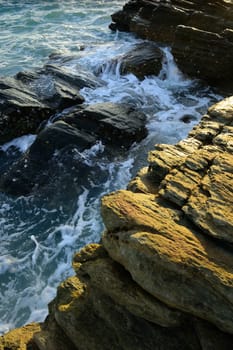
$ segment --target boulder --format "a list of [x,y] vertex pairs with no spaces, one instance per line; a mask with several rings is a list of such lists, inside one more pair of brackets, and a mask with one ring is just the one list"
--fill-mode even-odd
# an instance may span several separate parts
[[28,72],[20,72],[14,77],[0,79],[0,100],[1,104],[0,127],[0,145],[14,138],[31,133],[36,133],[37,129],[41,123],[57,112],[61,111],[65,108],[84,103],[84,98],[80,95],[79,90],[85,86],[90,87],[98,86],[103,83],[89,72],[83,71],[80,66],[78,72],[71,72],[66,68],[51,63],[36,71]]
[[233,311],[232,294],[233,268],[231,252],[215,243],[199,233],[182,220],[181,212],[168,207],[168,203],[162,207],[160,200],[153,195],[138,194],[127,191],[121,191],[104,198],[102,202],[102,214],[107,231],[102,238],[105,247],[112,258],[124,266],[130,273],[135,282],[152,295],[167,305],[198,317],[207,320],[226,332],[233,333],[233,324],[232,319]]
[[[147,42],[139,43],[126,53],[115,58],[110,62],[111,66],[115,67],[119,66],[119,70],[122,75],[131,73],[135,75],[138,79],[143,80],[147,76],[154,75],[158,75],[162,67],[163,53],[161,49],[154,43],[149,41]],[[101,68],[102,72],[109,65],[109,61],[108,63],[103,65]]]

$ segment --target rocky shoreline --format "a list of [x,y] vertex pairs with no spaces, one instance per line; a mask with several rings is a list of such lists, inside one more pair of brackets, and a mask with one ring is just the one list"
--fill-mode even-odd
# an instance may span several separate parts
[[[175,145],[159,144],[148,155],[148,167],[140,170],[138,174],[129,184],[127,190],[121,190],[106,196],[102,199],[102,215],[106,229],[99,244],[89,244],[74,256],[73,265],[75,276],[69,278],[58,286],[56,297],[49,306],[49,315],[42,324],[33,324],[11,331],[0,338],[0,349],[63,350],[143,350],[147,349],[174,350],[231,350],[233,340],[233,210],[233,97],[228,97],[210,108],[187,138]],[[113,15],[112,29],[130,30],[144,38],[171,44],[173,52],[180,67],[185,73],[199,77],[229,93],[232,88],[232,47],[231,32],[233,28],[230,12],[233,6],[231,2],[215,0],[204,5],[202,1],[189,2],[184,0],[168,1],[131,0],[121,11]],[[72,131],[73,138],[79,128],[85,129],[84,125],[74,125],[74,114],[89,118],[96,133],[101,132],[103,140],[110,127],[112,134],[122,131],[122,142],[130,137],[128,133],[132,126],[121,128],[122,107],[126,114],[125,121],[133,111],[126,106],[111,106],[107,109],[113,117],[111,122],[106,116],[105,106],[98,106],[101,113],[97,115],[91,106],[82,106],[62,120],[42,129],[28,153],[11,168],[12,175],[7,172],[0,185],[7,191],[7,181],[19,174],[25,163],[30,164],[41,151],[41,145],[46,148],[46,168],[57,141],[46,144],[50,128],[61,129],[64,134],[64,123],[76,129]],[[5,96],[5,122],[15,115],[7,103],[12,100],[3,93],[14,90],[12,80],[7,90],[1,82],[0,93]],[[139,139],[145,137],[144,118],[141,114],[133,136]],[[134,63],[127,61],[130,55],[126,58],[125,69],[140,73],[142,68],[132,68]],[[96,119],[104,124],[99,130],[95,130]],[[159,68],[160,54],[156,48],[154,52]],[[56,78],[62,74],[53,73],[53,86],[57,86]],[[17,108],[25,113],[21,98]],[[20,188],[28,181],[19,177]],[[213,55],[202,54],[211,51],[214,44]],[[47,101],[45,111],[52,106]],[[122,146],[127,148],[135,139],[130,140],[130,144]],[[67,101],[67,95],[59,101]]]
[[231,206],[233,195],[232,147],[233,143],[233,97],[224,100],[211,107],[208,112],[191,132],[188,138],[175,145],[159,144],[149,155],[149,166],[141,170],[136,178],[130,182],[128,188],[106,196],[102,200],[102,214],[106,228],[102,238],[102,243],[88,245],[75,255],[73,265],[76,275],[68,279],[59,286],[55,300],[50,304],[49,315],[42,325],[30,325],[1,336],[0,349],[98,349],[201,349],[231,349],[233,338],[233,267],[232,258],[233,250],[232,241],[233,215]]

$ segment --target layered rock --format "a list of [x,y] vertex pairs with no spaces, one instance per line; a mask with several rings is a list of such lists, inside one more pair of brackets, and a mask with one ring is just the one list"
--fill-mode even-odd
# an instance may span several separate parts
[[[59,286],[56,298],[50,305],[48,318],[41,326],[41,330],[35,329],[33,338],[29,337],[31,347],[39,350],[66,349],[92,350],[103,349],[129,350],[138,349],[159,349],[228,350],[232,349],[233,333],[233,261],[232,230],[233,222],[232,201],[233,195],[232,146],[233,98],[229,98],[209,108],[208,112],[191,132],[188,138],[175,145],[158,145],[149,155],[149,167],[141,170],[136,178],[131,181],[127,190],[122,190],[105,196],[102,200],[102,214],[106,228],[102,238],[102,243],[88,245],[75,255],[73,265],[76,274],[68,279]],[[14,345],[11,342],[7,349],[24,349],[18,343],[24,328],[15,332]],[[9,334],[1,338],[0,345],[3,349],[8,340]],[[27,348],[28,339],[22,344]]]
[[231,1],[220,0],[216,0],[205,2],[197,0],[193,1],[173,0],[131,0],[124,6],[122,10],[112,15],[113,22],[109,27],[114,30],[118,29],[126,31],[131,31],[143,38],[171,45],[174,56],[179,66],[183,72],[188,74],[205,80],[209,83],[226,89],[232,92],[233,63],[231,58],[233,53],[233,14],[232,16],[233,5]]

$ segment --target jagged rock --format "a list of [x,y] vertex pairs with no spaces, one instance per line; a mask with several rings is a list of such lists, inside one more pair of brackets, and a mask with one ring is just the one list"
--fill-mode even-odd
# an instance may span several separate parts
[[47,119],[56,112],[63,110],[64,108],[73,106],[84,102],[84,98],[80,95],[79,90],[85,86],[90,87],[99,86],[103,83],[89,72],[84,72],[80,67],[77,73],[71,72],[67,69],[58,65],[50,64],[37,71],[31,72],[19,72],[15,77],[9,78],[2,78],[0,81],[0,101],[1,105],[0,126],[0,144],[4,143],[14,138],[30,133],[35,133],[41,122]]
[[[55,183],[58,188],[59,177],[60,163],[63,163],[63,173],[67,168],[67,173],[71,173],[70,169],[75,169],[75,177],[78,183],[72,182],[75,187],[75,191],[79,192],[82,187],[87,185],[89,175],[92,167],[85,163],[85,158],[82,158],[81,153],[85,150],[89,149],[99,141],[106,145],[106,151],[109,157],[114,157],[115,151],[122,152],[129,148],[133,143],[141,140],[147,135],[147,131],[145,127],[146,117],[142,112],[136,110],[129,105],[124,104],[105,103],[101,103],[74,110],[69,114],[45,128],[39,133],[36,139],[27,152],[0,176],[0,187],[2,191],[14,195],[27,195],[34,191],[40,191],[44,186],[48,188],[52,182],[51,191]],[[76,153],[72,156],[72,150]],[[100,171],[99,168],[94,171]]]
[[[157,179],[157,172],[160,176],[159,193],[162,197],[179,206],[189,219],[199,227],[201,228],[203,232],[212,236],[231,243],[233,242],[233,214],[231,210],[233,194],[232,190],[233,186],[233,175],[232,168],[233,160],[232,156],[233,142],[233,128],[228,124],[231,124],[233,115],[233,107],[232,98],[228,98],[210,107],[208,112],[190,134],[189,142],[192,142],[194,146],[184,152],[180,152],[181,148],[179,143],[174,146],[168,146],[172,153],[167,151],[161,151],[158,145],[156,150],[151,152],[149,159],[151,163],[150,171],[154,174],[154,178]],[[194,140],[198,138],[199,144]],[[200,148],[194,148],[196,144]]]
[[192,220],[196,225],[202,229],[202,231],[214,237],[233,243],[233,209],[232,211],[233,203],[233,171],[232,167],[233,161],[233,155],[222,154],[216,156],[213,160],[212,164],[197,186],[195,186],[189,194],[186,204],[182,208],[188,218]]
[[[168,308],[143,290],[132,280],[130,275],[118,264],[110,259],[101,245],[89,245],[74,257],[74,266],[77,276],[70,278],[59,286],[57,297],[50,307],[50,311],[54,316],[55,321],[68,336],[79,350],[104,349],[121,350],[146,349],[191,349],[195,350],[200,349],[198,340],[188,324],[184,324],[185,315]],[[40,350],[48,349],[36,341],[39,346]],[[162,327],[153,322],[164,325]],[[52,317],[48,316],[47,322]]]
[[53,317],[49,317],[41,326],[41,331],[34,334],[33,341],[33,342],[36,346],[36,349],[41,350],[39,349],[54,350],[77,350],[77,349],[69,338],[62,329],[57,323]]
[[233,18],[232,14],[233,6],[232,2],[223,0],[207,2],[196,0],[192,1],[174,0],[131,0],[124,5],[122,10],[112,15],[113,22],[110,26],[111,29],[129,31],[135,33],[142,38],[164,43],[171,45],[173,53],[181,70],[188,74],[205,80],[209,83],[219,87],[226,91],[232,91],[233,66],[231,58],[233,53],[232,35],[233,25]]
[[141,287],[160,300],[171,307],[179,309],[206,320],[214,324],[226,332],[233,333],[233,304],[232,300],[233,286],[233,274],[232,253],[219,246],[190,227],[182,219],[180,211],[169,208],[167,204],[163,205],[154,195],[137,194],[126,191],[120,191],[103,198],[102,207],[102,214],[107,231],[102,238],[105,247],[112,258],[120,263],[129,271],[133,278]]
[[[232,246],[233,221],[232,202],[233,195],[232,148],[233,143],[232,120],[233,107],[232,98],[228,98],[211,107],[199,124],[190,134],[189,138],[180,142],[176,145],[157,145],[155,151],[150,152],[148,174],[142,171],[128,188],[139,193],[121,191],[103,198],[102,213],[107,230],[103,237],[103,243],[112,258],[120,263],[131,273],[134,280],[150,293],[165,303],[211,322],[226,332],[233,333],[233,327],[231,323],[233,308],[233,281]],[[218,242],[212,238],[218,238]]]

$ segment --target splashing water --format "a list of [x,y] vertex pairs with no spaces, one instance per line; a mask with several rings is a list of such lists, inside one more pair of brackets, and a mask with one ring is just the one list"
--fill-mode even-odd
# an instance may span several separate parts
[[[0,333],[29,322],[43,320],[47,313],[47,305],[55,295],[58,284],[73,273],[71,266],[73,253],[89,242],[98,242],[103,226],[99,212],[100,198],[105,194],[125,186],[141,167],[145,165],[148,151],[158,142],[174,143],[185,137],[206,110],[208,106],[219,98],[210,89],[201,87],[197,81],[192,81],[183,76],[176,66],[169,48],[163,48],[164,58],[163,67],[158,77],[150,76],[141,81],[131,74],[123,76],[120,73],[120,60],[114,65],[112,59],[122,54],[141,41],[129,34],[121,33],[112,33],[106,29],[111,19],[105,13],[111,13],[122,6],[125,1],[54,1],[50,2],[42,1],[38,4],[28,0],[23,3],[19,1],[1,1],[1,18],[4,28],[0,41],[0,52],[3,59],[0,65],[0,75],[13,74],[20,70],[38,66],[45,62],[47,56],[55,51],[68,58],[62,62],[67,68],[74,73],[79,65],[98,73],[104,84],[96,88],[84,88],[81,92],[87,103],[108,102],[125,102],[143,110],[147,116],[148,137],[138,145],[134,145],[128,153],[119,155],[112,163],[104,157],[104,147],[100,142],[90,149],[80,153],[74,150],[73,157],[77,157],[93,170],[88,183],[81,191],[70,196],[63,188],[68,188],[70,183],[75,182],[75,172],[64,168],[59,184],[59,193],[63,193],[58,199],[54,193],[42,196],[35,196],[12,198],[4,194],[0,194],[0,235],[1,239],[0,252]],[[9,162],[27,149],[35,139],[35,135],[28,135],[1,146],[0,153],[2,163]],[[2,49],[8,45],[9,51]],[[85,50],[79,50],[84,44]]]

